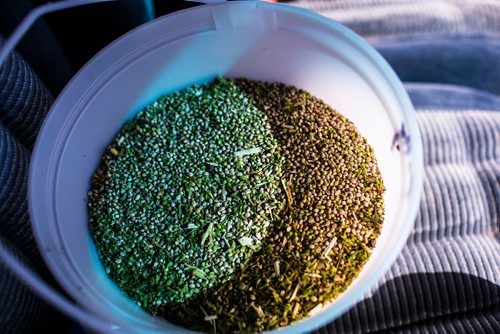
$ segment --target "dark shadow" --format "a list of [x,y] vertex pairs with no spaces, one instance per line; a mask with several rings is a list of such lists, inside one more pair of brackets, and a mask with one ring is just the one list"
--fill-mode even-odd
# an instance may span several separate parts
[[497,81],[500,76],[499,58],[500,52],[500,41],[486,36],[475,36],[473,37],[437,38],[424,40],[404,39],[389,41],[382,41],[375,44],[376,48],[392,67],[403,82],[419,82],[448,84],[473,88],[495,94],[500,94],[500,86]]
[[468,274],[446,272],[448,273],[422,273],[405,275],[389,281],[382,285],[372,297],[364,300],[338,319],[315,332],[319,334],[332,333],[417,332],[458,332],[479,333],[500,333],[500,286],[487,280]]

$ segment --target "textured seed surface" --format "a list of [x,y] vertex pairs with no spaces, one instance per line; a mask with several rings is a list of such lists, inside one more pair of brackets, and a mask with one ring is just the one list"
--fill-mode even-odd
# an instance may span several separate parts
[[[346,289],[367,261],[383,222],[383,184],[372,149],[350,121],[346,119],[325,103],[304,91],[277,83],[272,84],[238,79],[237,84],[268,117],[274,136],[278,141],[284,159],[281,184],[286,205],[272,225],[272,230],[264,241],[263,246],[232,279],[182,304],[170,305],[159,313],[168,319],[193,329],[224,333],[262,331],[288,325],[315,313]],[[218,315],[216,324],[201,321],[199,307]],[[280,275],[276,275],[276,263],[279,263]]]
[[[384,188],[372,149],[351,122],[323,102],[303,90],[277,83],[219,79],[207,86],[198,86],[162,99],[145,110],[121,132],[105,156],[103,164],[94,177],[94,188],[90,197],[91,227],[102,260],[109,274],[129,296],[154,314],[186,327],[209,332],[225,333],[262,331],[288,325],[316,313],[347,288],[366,262],[380,232],[384,211],[382,199]],[[125,169],[118,173],[115,164]],[[129,162],[120,162],[125,156]],[[137,146],[133,154],[128,151]]]
[[226,281],[240,265],[246,263],[252,253],[259,248],[275,215],[283,205],[276,199],[279,191],[282,161],[276,141],[272,136],[266,115],[255,107],[233,82],[219,79],[210,84],[195,86],[162,98],[145,109],[126,125],[109,148],[93,179],[93,188],[89,197],[90,227],[102,262],[108,274],[130,298],[151,312],[162,305],[184,301],[204,289]]

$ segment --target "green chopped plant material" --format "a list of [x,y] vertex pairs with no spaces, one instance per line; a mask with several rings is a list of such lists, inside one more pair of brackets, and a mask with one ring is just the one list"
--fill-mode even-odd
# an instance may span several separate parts
[[256,332],[278,328],[316,314],[348,287],[367,261],[380,233],[384,215],[383,198],[384,188],[373,150],[351,122],[322,101],[302,90],[279,83],[269,83],[239,79],[218,79],[207,85],[195,86],[163,98],[147,108],[127,124],[105,155],[103,163],[94,176],[90,202],[91,229],[102,261],[109,275],[127,295],[153,314],[191,329],[217,333]]
[[255,107],[233,81],[219,79],[208,85],[198,85],[162,98],[142,111],[124,127],[104,156],[102,164],[94,175],[91,193],[89,197],[90,225],[100,258],[109,275],[129,297],[151,312],[164,305],[184,301],[205,289],[226,281],[259,248],[273,217],[278,213],[283,204],[278,199],[282,160],[277,143],[271,133],[267,116]]

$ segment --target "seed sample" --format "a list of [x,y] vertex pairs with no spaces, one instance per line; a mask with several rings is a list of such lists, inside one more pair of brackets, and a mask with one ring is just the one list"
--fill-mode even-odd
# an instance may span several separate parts
[[174,303],[181,303],[204,290],[227,281],[260,247],[262,240],[267,237],[269,227],[283,207],[284,201],[280,196],[282,160],[278,143],[272,135],[267,116],[252,103],[232,81],[219,79],[207,85],[197,85],[162,98],[146,108],[125,125],[105,154],[101,165],[94,175],[89,200],[90,228],[102,263],[111,279],[136,303],[154,314],[158,308]]
[[102,165],[95,174],[89,200],[90,224],[100,257],[109,275],[128,296],[151,313],[188,328],[210,332],[224,333],[264,331],[285,326],[317,313],[346,289],[367,261],[380,232],[384,214],[383,201],[384,188],[373,151],[352,123],[321,100],[302,90],[279,83],[269,83],[246,80],[218,79],[207,85],[198,85],[160,99],[127,124],[105,154]]
[[304,91],[277,83],[272,84],[245,80],[236,80],[237,85],[267,115],[274,136],[279,143],[284,159],[281,180],[282,195],[287,203],[271,226],[272,230],[263,242],[263,247],[228,281],[182,303],[168,305],[158,313],[171,321],[196,330],[224,333],[264,331],[284,326],[316,313],[347,288],[366,262],[380,232],[384,214],[382,197],[384,188],[372,149],[351,122],[328,105]]

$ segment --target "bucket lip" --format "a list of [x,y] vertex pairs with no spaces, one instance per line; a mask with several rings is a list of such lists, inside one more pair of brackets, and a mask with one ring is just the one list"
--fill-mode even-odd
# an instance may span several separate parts
[[[307,318],[288,326],[268,332],[308,332],[323,326],[339,317],[348,309],[355,305],[383,276],[401,253],[413,227],[419,205],[423,180],[423,147],[414,109],[408,96],[401,82],[393,70],[377,51],[357,34],[341,24],[309,10],[284,4],[257,2],[238,1],[210,4],[184,9],[156,19],[138,27],[127,33],[108,45],[91,59],[69,82],[54,103],[43,124],[33,150],[33,154],[30,164],[28,186],[29,210],[35,239],[46,263],[67,291],[75,298],[75,294],[72,290],[71,278],[63,277],[57,263],[44,249],[44,241],[42,229],[58,229],[53,225],[48,227],[35,223],[39,221],[47,222],[51,225],[50,221],[57,221],[54,198],[52,192],[55,179],[53,175],[49,180],[46,176],[41,176],[39,172],[54,173],[48,168],[58,166],[59,154],[55,154],[59,149],[57,143],[61,141],[59,132],[53,133],[50,129],[57,112],[58,106],[66,95],[70,93],[80,92],[83,97],[91,86],[79,86],[75,85],[81,78],[83,73],[87,72],[95,60],[99,58],[110,50],[124,43],[138,30],[144,29],[148,26],[158,24],[159,21],[186,14],[192,11],[205,10],[217,10],[217,7],[236,6],[249,6],[284,12],[314,21],[327,28],[329,32],[335,32],[347,40],[359,51],[366,55],[391,88],[401,109],[403,118],[407,127],[407,132],[412,135],[412,150],[409,157],[412,161],[413,166],[411,178],[412,186],[409,195],[408,205],[404,214],[400,237],[393,246],[392,251],[381,263],[374,274],[363,281],[363,285],[357,290],[351,291],[348,300],[343,293],[337,298],[341,303],[336,303],[334,310],[328,307],[318,315]],[[99,74],[94,74],[93,83],[99,79]],[[64,263],[71,265],[69,259],[61,258]],[[42,194],[39,189],[52,190]],[[55,145],[47,148],[47,142]],[[126,49],[128,53],[136,47]],[[59,244],[62,237],[57,235]]]

